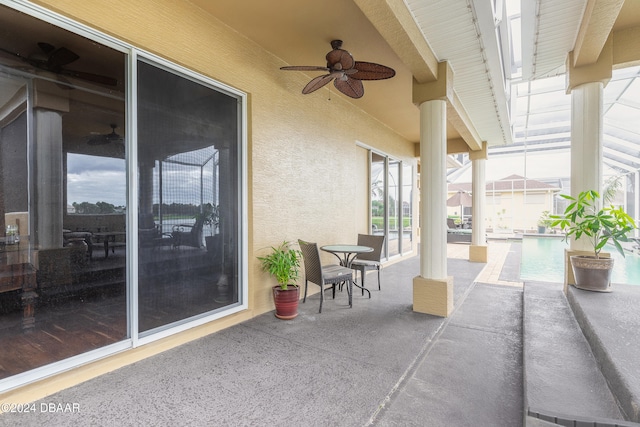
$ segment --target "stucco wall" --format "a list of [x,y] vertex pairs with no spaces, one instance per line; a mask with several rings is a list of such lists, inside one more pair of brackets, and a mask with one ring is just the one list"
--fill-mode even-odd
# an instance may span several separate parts
[[537,223],[543,211],[553,211],[553,192],[542,192],[528,193],[526,198],[522,191],[512,192],[504,192],[498,195],[494,198],[491,194],[487,194],[487,204],[486,213],[487,217],[486,226],[495,230],[503,229],[512,230],[537,230]]
[[[276,283],[260,271],[256,258],[268,247],[284,240],[294,241],[301,238],[322,244],[355,242],[357,233],[366,230],[367,208],[355,204],[367,203],[367,186],[368,170],[362,166],[362,148],[355,147],[357,140],[402,160],[413,160],[413,145],[363,112],[334,90],[323,89],[311,95],[302,95],[300,91],[311,77],[302,73],[283,72],[278,69],[285,63],[188,2],[176,0],[44,0],[37,3],[112,36],[248,93],[249,203],[249,304],[253,315],[274,309],[269,287]],[[325,261],[332,261],[329,254]]]
[[[537,225],[543,211],[553,212],[553,199],[554,191],[528,191],[526,198],[522,190],[515,190],[513,193],[508,191],[492,193],[488,192],[485,199],[485,227],[490,229],[494,232],[506,231],[510,232],[514,230],[523,231],[537,231]],[[447,207],[447,216],[458,217],[461,210],[459,206],[454,207]],[[453,195],[453,193],[449,193],[449,197]]]

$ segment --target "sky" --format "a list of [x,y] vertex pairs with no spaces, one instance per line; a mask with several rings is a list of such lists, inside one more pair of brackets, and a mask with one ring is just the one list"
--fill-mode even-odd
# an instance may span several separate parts
[[[126,178],[125,163],[124,159],[68,153],[67,162],[67,204],[87,202],[93,203],[100,202],[106,202],[118,206],[126,206]],[[200,205],[201,178],[204,186],[205,198],[211,201],[212,183],[212,173],[211,162],[208,162],[206,167],[201,171],[200,166],[173,166],[166,163],[163,172],[165,184],[163,190],[165,199],[163,203],[179,203]],[[158,203],[158,197],[155,193],[153,203]],[[158,193],[157,180],[154,191]]]
[[110,203],[116,206],[126,206],[126,184],[125,163],[123,159],[85,155],[69,153],[67,159],[67,204],[87,202],[94,203],[99,201]]

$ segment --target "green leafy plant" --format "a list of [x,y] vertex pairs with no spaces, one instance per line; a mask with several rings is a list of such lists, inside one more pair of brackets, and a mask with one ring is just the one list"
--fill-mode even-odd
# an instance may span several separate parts
[[268,255],[261,257],[256,257],[260,260],[262,270],[275,277],[282,290],[286,290],[289,285],[293,285],[299,275],[300,263],[302,256],[300,251],[290,247],[290,243],[284,240],[280,245],[271,247],[271,251]]
[[196,219],[201,219],[205,225],[216,225],[219,219],[219,215],[218,206],[214,205],[210,203],[202,204],[201,211],[197,213],[194,217]]
[[548,228],[552,226],[553,221],[550,216],[550,211],[546,210],[541,213],[541,214],[538,220],[538,226],[544,227]]
[[201,211],[194,215],[194,219],[196,219],[196,222],[201,221],[203,225],[211,227],[214,232],[219,223],[219,210],[218,206],[210,203],[206,203],[201,206]]
[[555,215],[549,216],[553,219],[552,226],[558,226],[566,233],[565,240],[573,235],[576,240],[585,237],[589,240],[597,259],[603,247],[610,241],[624,258],[625,254],[620,242],[628,241],[627,234],[636,228],[634,221],[621,207],[617,208],[612,205],[597,210],[597,201],[600,196],[595,190],[588,190],[579,194],[577,198],[562,194],[560,196],[570,201],[563,215]]

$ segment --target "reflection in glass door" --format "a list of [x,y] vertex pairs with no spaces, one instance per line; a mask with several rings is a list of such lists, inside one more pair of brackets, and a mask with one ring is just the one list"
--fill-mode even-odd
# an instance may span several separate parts
[[239,304],[239,248],[238,244],[239,172],[239,101],[235,97],[147,61],[138,61],[138,118],[139,232],[138,265],[139,331],[143,336],[235,304]]
[[[386,158],[376,153],[371,152],[371,165],[370,169],[371,177],[371,233],[375,235],[387,235],[387,212],[385,200],[387,176],[385,172],[386,170]],[[386,244],[382,252],[382,258],[387,258]]]
[[[244,111],[242,95],[193,74],[168,71],[168,66],[141,60],[134,66],[131,49],[70,24],[71,31],[0,4],[0,393],[23,383],[128,348],[136,337],[146,338],[157,331],[243,306],[241,257],[244,235],[241,229],[243,147],[241,130]],[[129,104],[128,87],[137,88]],[[137,75],[128,75],[127,69],[137,69]],[[137,168],[126,167],[137,158]],[[58,20],[46,14],[45,19]]]
[[402,249],[402,253],[407,253],[412,250],[413,236],[413,177],[413,169],[411,165],[407,164],[402,164],[401,186],[402,184],[401,211],[402,223],[401,234],[402,238],[400,243]]
[[402,229],[401,220],[400,198],[401,194],[400,179],[400,168],[401,164],[398,160],[389,159],[388,164],[388,188],[387,205],[389,221],[388,220],[389,229],[387,241],[388,241],[388,252],[390,257],[399,254],[401,249],[400,247],[401,241],[399,237]]
[[[12,376],[47,367],[63,360],[113,345],[118,347],[127,337],[126,242],[125,100],[125,54],[109,47],[5,6],[0,6],[0,107],[0,344],[0,390],[10,384]],[[22,57],[43,58],[46,65],[55,55],[63,55],[78,73],[61,74],[59,67],[43,70],[36,65],[26,65]],[[56,43],[57,50],[47,43]]]

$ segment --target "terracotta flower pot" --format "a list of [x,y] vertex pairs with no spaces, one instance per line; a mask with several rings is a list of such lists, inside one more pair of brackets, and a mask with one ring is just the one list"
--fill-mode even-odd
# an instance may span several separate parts
[[592,256],[585,256],[575,255],[570,257],[573,272],[575,280],[575,286],[580,289],[601,292],[611,292],[611,279],[614,263],[614,259],[610,258],[596,258]]
[[282,290],[279,285],[272,288],[276,309],[275,316],[281,319],[288,320],[295,318],[298,314],[299,292],[299,287],[296,285],[288,285],[287,290]]

